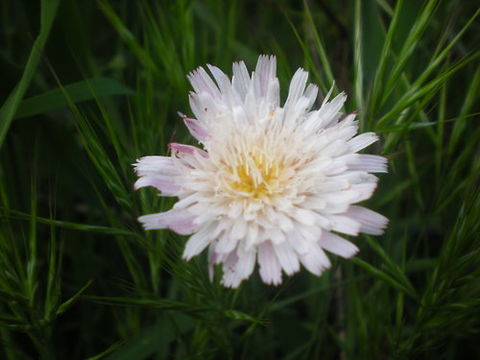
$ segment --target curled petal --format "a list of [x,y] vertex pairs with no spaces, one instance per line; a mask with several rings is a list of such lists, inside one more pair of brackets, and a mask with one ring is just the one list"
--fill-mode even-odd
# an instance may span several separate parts
[[183,155],[193,155],[197,153],[204,157],[208,157],[208,153],[202,149],[198,148],[194,146],[171,142],[170,144],[169,142],[169,146],[176,154]]
[[175,165],[174,161],[171,157],[159,156],[146,156],[139,159],[134,165],[135,170],[140,177],[135,183],[134,188],[136,190],[143,187],[151,186],[156,188],[161,191],[163,196],[172,196],[181,188],[176,182],[176,178],[179,174],[179,172]]
[[143,225],[146,230],[163,229],[171,229],[179,234],[184,235],[190,234],[196,231],[198,227],[193,222],[194,217],[186,211],[182,210],[173,209],[165,212],[141,216],[138,219]]

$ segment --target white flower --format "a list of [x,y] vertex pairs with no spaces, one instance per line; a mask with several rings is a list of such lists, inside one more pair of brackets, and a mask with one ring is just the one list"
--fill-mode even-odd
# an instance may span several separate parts
[[378,139],[372,132],[357,135],[358,125],[354,114],[344,115],[339,112],[347,98],[343,92],[329,102],[329,93],[318,110],[310,110],[317,97],[317,86],[307,83],[308,73],[299,68],[291,80],[288,96],[284,106],[280,105],[279,84],[276,74],[276,59],[272,56],[260,56],[255,70],[250,76],[243,62],[233,63],[233,75],[231,81],[218,67],[208,66],[215,83],[201,66],[187,76],[194,90],[190,95],[190,105],[196,119],[191,119],[183,115],[183,120],[193,136],[201,143],[204,149],[171,142],[171,156],[147,156],[138,160],[134,167],[140,177],[135,185],[136,189],[150,185],[161,191],[163,196],[174,196],[180,198],[170,211],[139,217],[146,229],[170,229],[182,235],[193,234],[186,244],[183,256],[187,261],[208,247],[211,277],[214,264],[223,264],[223,285],[234,288],[251,275],[258,261],[260,275],[265,283],[278,285],[282,282],[282,271],[289,276],[298,272],[301,264],[313,274],[319,275],[331,265],[324,250],[346,258],[353,256],[359,248],[337,234],[357,235],[361,233],[381,235],[387,223],[386,217],[355,204],[371,197],[378,180],[372,173],[387,172],[386,158],[376,155],[356,154]]

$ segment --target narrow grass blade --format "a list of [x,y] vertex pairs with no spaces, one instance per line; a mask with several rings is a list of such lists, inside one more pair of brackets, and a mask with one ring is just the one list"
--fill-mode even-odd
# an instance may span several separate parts
[[40,32],[34,43],[22,76],[17,85],[6,101],[0,109],[0,149],[4,141],[6,135],[20,103],[32,80],[41,58],[42,53],[48,38],[58,8],[59,0],[41,0],[41,25]]
[[[79,231],[83,231],[118,236],[131,236],[136,237],[139,235],[137,233],[123,229],[116,228],[104,226],[83,224],[79,223],[57,220],[35,216],[36,222],[56,226],[68,229]],[[27,220],[31,219],[31,215],[15,210],[8,209],[4,209],[10,214],[8,216],[14,219]]]

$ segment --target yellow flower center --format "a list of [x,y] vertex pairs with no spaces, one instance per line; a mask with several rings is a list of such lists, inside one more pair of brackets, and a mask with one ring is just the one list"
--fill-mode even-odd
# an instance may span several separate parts
[[278,188],[278,179],[281,166],[274,162],[268,161],[262,153],[257,151],[239,159],[238,164],[236,167],[231,168],[231,177],[228,185],[232,191],[249,197],[260,198],[267,196],[271,196]]

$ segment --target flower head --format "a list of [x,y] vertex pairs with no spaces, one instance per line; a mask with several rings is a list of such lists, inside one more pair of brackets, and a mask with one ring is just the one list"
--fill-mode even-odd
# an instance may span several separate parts
[[358,125],[354,114],[343,115],[340,111],[346,99],[345,93],[340,94],[330,101],[328,93],[318,110],[310,110],[317,97],[318,87],[312,84],[307,86],[308,73],[302,69],[297,70],[291,81],[286,102],[281,107],[278,80],[276,76],[276,59],[272,56],[260,56],[254,72],[250,76],[243,62],[233,63],[233,74],[231,81],[218,67],[208,66],[215,82],[201,66],[187,76],[194,90],[190,95],[190,103],[195,119],[181,115],[191,134],[199,141],[203,148],[175,143],[170,144],[171,156],[146,156],[137,161],[135,168],[139,178],[135,185],[136,189],[150,185],[160,190],[162,195],[178,197],[179,201],[169,211],[139,217],[146,229],[170,229],[182,235],[192,234],[186,244],[183,256],[187,261],[208,247],[211,277],[214,264],[223,264],[223,284],[228,287],[236,287],[251,275],[257,262],[262,280],[269,284],[281,284],[283,273],[291,275],[299,271],[302,265],[313,274],[319,275],[331,265],[324,250],[346,258],[353,256],[359,248],[337,234],[357,235],[361,232],[375,235],[382,234],[387,222],[385,217],[366,208],[354,205],[372,196],[378,180],[372,173],[387,172],[386,158],[379,156],[356,153],[377,140],[377,136],[371,132],[357,135]]

